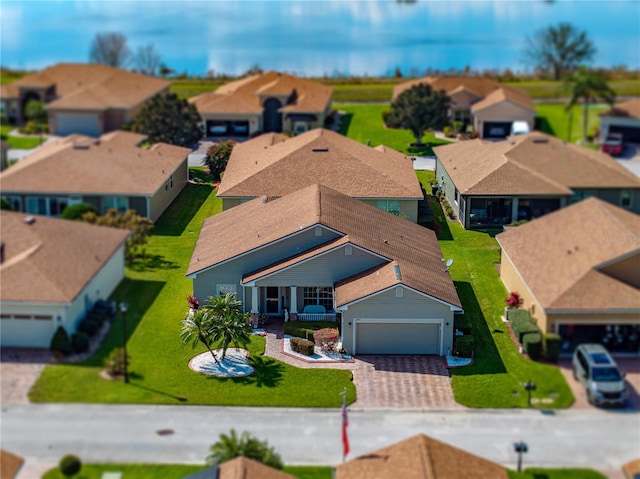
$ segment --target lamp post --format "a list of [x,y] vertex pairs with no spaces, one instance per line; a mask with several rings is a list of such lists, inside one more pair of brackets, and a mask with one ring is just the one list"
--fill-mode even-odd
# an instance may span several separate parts
[[531,407],[531,392],[535,390],[536,390],[536,384],[530,380],[528,382],[524,383],[524,388],[528,393],[528,406]]
[[129,382],[127,365],[128,367],[128,358],[126,344],[126,316],[128,304],[124,302],[120,302],[120,310],[122,314],[122,332],[123,354],[123,381],[126,385]]
[[517,472],[521,472],[522,466],[522,457],[523,453],[527,453],[528,452],[528,448],[527,444],[522,441],[518,441],[520,442],[514,443],[514,449],[517,454],[518,452],[518,457]]

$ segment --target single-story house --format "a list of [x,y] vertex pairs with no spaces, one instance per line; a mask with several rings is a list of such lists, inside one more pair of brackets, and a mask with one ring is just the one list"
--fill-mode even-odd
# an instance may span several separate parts
[[242,456],[223,462],[218,465],[214,465],[202,470],[184,477],[183,479],[297,479],[291,475],[256,461]]
[[323,127],[330,114],[333,89],[317,82],[273,71],[251,76],[222,85],[215,91],[202,94],[189,100],[195,105],[204,123],[205,137],[212,138],[230,137],[239,138],[247,138],[262,132],[284,132],[298,134],[314,128]]
[[497,142],[487,142],[480,140],[463,141],[433,148],[437,156],[436,167],[436,179],[459,220],[465,228],[501,227],[516,221],[533,219],[588,197],[594,196],[640,214],[640,179],[606,154],[562,141],[552,136],[537,132],[512,137],[508,140]]
[[444,90],[451,98],[450,121],[460,121],[465,125],[472,125],[482,138],[504,138],[510,134],[511,126],[514,121],[523,121],[527,123],[531,132],[534,128],[535,108],[531,99],[527,93],[520,89],[504,85],[491,79],[479,77],[426,77],[397,84],[393,90],[392,102],[403,92],[418,84],[429,84],[433,90]]
[[418,201],[423,199],[423,193],[410,158],[401,153],[382,145],[372,148],[330,130],[316,129],[291,138],[278,134],[264,134],[253,139],[236,145],[233,150],[219,187],[217,197],[222,198],[225,210],[260,196],[281,197],[315,183],[320,183],[356,199],[417,222]]
[[0,291],[0,344],[5,347],[49,347],[51,339],[58,326],[63,326],[69,335],[75,332],[77,324],[94,305],[97,300],[107,298],[124,277],[124,245],[130,231],[67,220],[0,210],[1,227],[0,232],[0,272],[2,276],[2,287]]
[[479,479],[508,479],[507,469],[498,464],[423,434],[419,434],[410,438],[372,452],[347,461],[335,467],[335,479],[394,479],[401,478],[405,479],[450,478]]
[[155,222],[188,182],[187,159],[190,149],[162,143],[141,147],[145,135],[121,131],[103,134],[99,139],[77,135],[73,135],[45,144],[10,168],[0,173],[2,195],[10,204],[13,210],[49,216],[60,216],[65,207],[82,202],[92,204],[102,215],[109,207],[121,210],[133,209],[140,215]]
[[73,134],[80,134],[97,137],[103,133],[119,129],[122,125],[132,122],[147,101],[156,95],[169,92],[170,83],[164,80],[100,64],[83,64],[61,63],[24,77],[8,85],[2,87],[0,101],[1,107],[11,121],[21,125],[25,120],[25,107],[30,100],[37,100],[46,103],[50,133],[62,136]]
[[612,109],[600,113],[600,140],[604,142],[610,133],[622,133],[625,142],[640,143],[640,98],[635,98],[618,104]]
[[596,198],[589,198],[523,225],[511,228],[495,236],[502,249],[500,276],[508,291],[517,291],[524,300],[522,307],[528,309],[542,331],[559,333],[566,342],[567,349],[581,342],[604,342],[612,351],[622,351],[639,354],[640,339],[640,216],[627,210]]
[[453,343],[454,312],[461,312],[461,303],[446,267],[436,236],[432,231],[378,209],[325,186],[315,184],[277,199],[265,196],[242,204],[205,220],[188,268],[187,276],[193,280],[193,294],[202,301],[209,297],[232,292],[243,302],[245,310],[253,315],[263,314],[289,317],[293,320],[326,319],[339,321],[342,345],[351,354],[447,354]]

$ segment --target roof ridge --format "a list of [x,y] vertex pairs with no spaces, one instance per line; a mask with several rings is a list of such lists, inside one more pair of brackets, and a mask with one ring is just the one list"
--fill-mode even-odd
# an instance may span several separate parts
[[[531,168],[527,165],[515,159],[506,155],[512,150],[510,149],[503,154],[511,163],[520,168],[525,170],[534,176],[535,176],[552,185],[566,190],[573,191],[569,186],[562,184],[555,180]],[[523,143],[518,143],[514,148],[522,144]]]

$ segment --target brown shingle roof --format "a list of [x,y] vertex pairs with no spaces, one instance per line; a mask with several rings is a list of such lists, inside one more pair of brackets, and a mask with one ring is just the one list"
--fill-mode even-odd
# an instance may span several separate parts
[[472,112],[506,100],[531,110],[536,110],[529,96],[525,91],[515,88],[503,85],[491,79],[478,77],[426,77],[405,82],[396,85],[393,90],[392,100],[394,100],[403,92],[416,85],[423,84],[429,84],[433,90],[444,90],[449,95],[462,91],[469,91],[478,97],[484,99],[472,106]]
[[640,188],[640,180],[630,172],[608,156],[602,153],[564,142],[554,137],[538,132],[528,134],[517,136],[503,142],[486,142],[479,140],[467,141],[433,148],[437,156],[460,192],[466,195],[572,195],[571,188]]
[[360,456],[336,467],[335,479],[456,479],[460,478],[469,479],[507,479],[508,475],[505,468],[495,463],[425,435],[421,434],[365,455]]
[[5,479],[12,479],[16,477],[18,472],[22,466],[24,462],[22,458],[7,451],[0,449],[0,478]]
[[65,108],[82,109],[131,108],[168,88],[170,83],[164,80],[103,65],[95,64],[73,64],[61,63],[36,73],[24,77],[12,83],[14,88],[41,87],[48,87],[54,85],[57,99],[47,105],[47,109]]
[[0,98],[3,99],[18,98],[19,94],[19,89],[12,84],[8,84],[4,85],[0,85]]
[[311,113],[325,111],[329,106],[334,89],[317,82],[274,71],[270,71],[260,75],[255,75],[232,82],[220,87],[214,92],[205,93],[189,100],[194,104],[200,113],[260,113],[264,110],[261,104],[261,97],[270,96],[284,96],[291,97],[295,91],[295,97],[291,103],[282,107],[281,111]]
[[258,462],[241,456],[223,463],[219,464],[219,471],[217,479],[297,479],[291,475]]
[[161,143],[146,147],[137,146],[146,136],[122,131],[117,131],[100,136],[99,140],[78,135],[73,135],[44,145],[10,168],[0,174],[3,193],[37,192],[42,193],[134,195],[150,195],[156,192],[185,159],[191,150],[187,148]]
[[281,198],[264,202],[260,198],[247,202],[209,218],[204,223],[186,274],[193,274],[316,225],[322,225],[348,236],[350,242],[398,264],[403,278],[399,281],[395,276],[379,275],[373,272],[369,281],[360,281],[355,277],[341,282],[336,288],[336,303],[340,306],[359,298],[370,295],[397,284],[402,284],[447,303],[460,307],[460,301],[450,276],[445,270],[441,251],[434,233],[427,229],[361,202],[322,185],[312,185]]
[[330,130],[315,129],[298,136],[283,140],[279,136],[275,144],[272,138],[263,136],[235,146],[218,190],[218,197],[232,197],[283,196],[312,184],[320,183],[356,198],[400,198],[421,199],[423,195],[410,159],[402,154],[388,148],[371,148]]
[[82,222],[37,216],[32,216],[35,220],[31,225],[24,221],[29,215],[2,210],[0,214],[0,236],[4,250],[4,260],[0,265],[2,284],[0,291],[0,301],[54,302],[71,302],[123,244],[130,232],[125,230],[87,224]]
[[636,271],[640,270],[640,258],[637,240],[640,229],[640,216],[595,198],[591,198],[561,209],[528,223],[499,234],[497,240],[533,294],[545,310],[563,309],[580,310],[620,310],[631,309],[640,310],[640,290],[606,273],[601,265],[624,260],[637,263]]
[[601,113],[600,112],[600,116],[628,117],[633,118],[640,119],[640,97],[638,98],[634,98],[624,102],[617,104],[614,108]]

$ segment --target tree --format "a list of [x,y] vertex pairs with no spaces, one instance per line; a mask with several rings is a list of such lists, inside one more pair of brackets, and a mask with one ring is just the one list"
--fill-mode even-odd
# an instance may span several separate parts
[[250,342],[250,327],[248,326],[249,314],[242,314],[242,302],[236,299],[234,293],[228,293],[224,296],[210,297],[205,307],[211,312],[212,320],[209,330],[211,341],[218,344],[222,349],[222,359],[225,358],[228,347],[232,344],[236,347],[246,347]]
[[218,441],[209,447],[211,453],[207,458],[207,462],[212,465],[219,464],[240,456],[255,460],[273,468],[282,469],[284,465],[280,456],[269,446],[267,441],[261,441],[245,431],[239,436],[233,428],[229,434],[220,434]]
[[118,228],[132,231],[125,243],[125,255],[128,261],[132,261],[135,257],[139,247],[147,243],[150,232],[153,226],[153,222],[146,218],[139,215],[132,209],[122,212],[114,208],[111,208],[106,211],[105,215],[101,216],[92,211],[86,212],[81,216],[81,220],[93,224],[113,227]]
[[74,476],[80,472],[82,465],[81,460],[77,456],[73,455],[66,455],[59,461],[59,469],[61,473],[65,478],[69,478]]
[[569,23],[564,22],[554,26],[550,26],[537,32],[533,37],[527,37],[525,53],[525,59],[544,73],[553,72],[553,76],[556,81],[561,80],[566,73],[574,70],[578,65],[590,61],[596,53],[596,49],[592,42],[588,39],[586,31],[579,31]]
[[450,99],[444,90],[434,91],[430,85],[424,83],[420,83],[401,93],[391,104],[391,111],[387,118],[387,126],[394,128],[406,128],[411,130],[420,145],[425,131],[429,129],[440,129],[448,122],[448,112],[450,105]]
[[126,37],[120,33],[115,32],[97,33],[91,44],[90,53],[90,61],[94,63],[98,63],[118,68],[123,68],[129,63],[131,56],[131,52],[127,45]]
[[170,75],[176,72],[175,71],[162,62],[159,66],[159,74],[164,78],[165,78],[169,75]]
[[570,110],[581,100],[583,104],[583,130],[582,141],[586,141],[588,122],[588,111],[590,103],[598,99],[600,99],[612,107],[615,102],[615,93],[605,80],[599,71],[588,69],[584,66],[580,66],[574,75],[573,75],[566,80],[566,85],[571,88],[571,96],[565,108],[566,112]]
[[148,45],[139,47],[134,58],[134,62],[136,70],[141,73],[147,75],[155,76],[158,74],[161,62],[160,55],[156,52],[153,44],[148,44]]
[[81,202],[66,207],[61,214],[61,218],[66,219],[73,220],[77,220],[81,219],[84,214],[91,212],[97,214],[97,210],[94,205],[87,203]]
[[189,314],[182,322],[182,329],[180,333],[180,338],[184,344],[191,344],[193,349],[199,344],[203,344],[208,350],[216,363],[218,362],[217,357],[211,347],[212,340],[211,333],[211,326],[213,318],[211,311],[206,308],[200,308]]
[[222,173],[224,172],[226,168],[233,149],[236,143],[234,140],[225,140],[215,144],[214,144],[208,149],[205,160],[211,175],[215,181],[220,181]]
[[25,115],[28,120],[44,123],[48,122],[48,115],[45,106],[44,102],[37,100],[33,99],[28,101],[25,107]]
[[146,134],[150,143],[164,142],[180,146],[192,147],[204,136],[200,126],[201,118],[194,105],[179,97],[174,93],[168,93],[154,96],[142,109],[138,114],[132,126],[132,131]]

